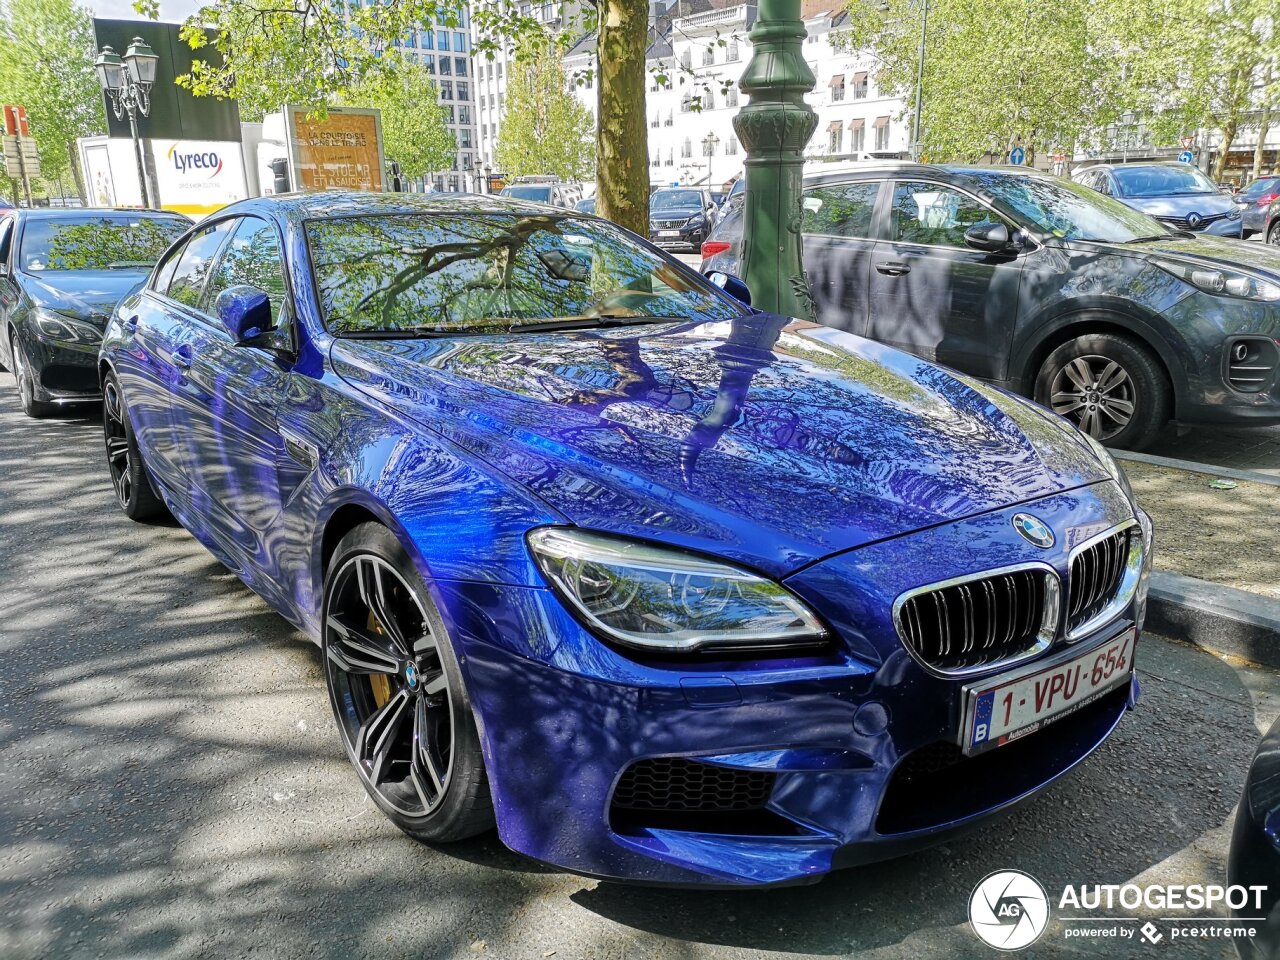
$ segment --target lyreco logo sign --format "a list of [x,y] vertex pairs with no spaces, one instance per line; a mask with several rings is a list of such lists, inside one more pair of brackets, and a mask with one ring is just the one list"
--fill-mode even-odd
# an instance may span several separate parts
[[174,144],[169,150],[167,155],[178,173],[196,175],[200,172],[208,171],[206,179],[211,179],[219,174],[223,167],[223,161],[216,151],[191,152],[185,153],[178,152],[178,145]]

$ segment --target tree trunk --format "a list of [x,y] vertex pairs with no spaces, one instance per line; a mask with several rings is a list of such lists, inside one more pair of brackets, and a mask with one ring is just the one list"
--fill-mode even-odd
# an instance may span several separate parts
[[71,169],[77,193],[82,205],[89,206],[88,198],[80,166],[78,151],[74,142],[68,144],[68,150]]
[[1212,179],[1216,182],[1223,181],[1230,148],[1236,136],[1238,123],[1233,115],[1222,127],[1222,134],[1219,146],[1219,151],[1213,166]]
[[649,233],[649,163],[645,99],[646,54],[649,10],[647,0],[598,0],[598,54],[599,76],[597,110],[597,214],[645,236]]
[[1256,180],[1261,175],[1264,155],[1264,144],[1269,131],[1271,116],[1271,107],[1264,107],[1260,121],[1258,131],[1257,141],[1255,146],[1252,169],[1252,179]]

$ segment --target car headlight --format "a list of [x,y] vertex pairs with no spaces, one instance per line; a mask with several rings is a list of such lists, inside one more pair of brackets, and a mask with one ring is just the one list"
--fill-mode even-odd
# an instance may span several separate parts
[[1121,488],[1128,501],[1136,510],[1137,504],[1132,488],[1127,476],[1106,447],[1099,441],[1087,433],[1081,431],[1081,435],[1088,443],[1099,462],[1110,476]]
[[528,543],[537,563],[561,599],[591,627],[617,643],[651,652],[685,652],[711,647],[755,649],[812,644],[825,638],[825,631],[815,614],[781,584],[722,562],[617,537],[566,528],[542,527],[528,534]]
[[1228,220],[1236,220],[1240,218],[1242,214],[1241,208],[1237,207],[1228,212],[1227,217]]
[[41,339],[70,343],[98,345],[102,340],[102,333],[95,327],[78,319],[44,309],[36,309],[32,315],[38,335]]
[[1280,301],[1280,284],[1238,271],[1157,258],[1153,261],[1156,266],[1207,293],[1263,302]]
[[691,227],[698,227],[703,225],[706,219],[704,215],[699,214],[692,217],[687,221],[686,226]]

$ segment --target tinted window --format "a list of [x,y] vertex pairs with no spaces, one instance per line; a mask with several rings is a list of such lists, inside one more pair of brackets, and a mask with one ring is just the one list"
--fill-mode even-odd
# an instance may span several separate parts
[[1112,169],[1112,175],[1118,184],[1122,196],[1134,198],[1162,196],[1172,194],[1215,194],[1220,192],[1217,186],[1198,169],[1192,166],[1180,164],[1176,166],[1120,166]]
[[552,192],[550,187],[525,186],[508,186],[501,191],[502,196],[511,197],[516,199],[546,203],[551,201]]
[[186,242],[171,251],[156,271],[155,278],[151,285],[151,289],[162,293],[166,292],[182,254],[186,246]]
[[807,234],[820,234],[856,238],[867,238],[871,236],[873,215],[880,182],[861,182],[813,188],[805,192],[803,202],[804,212],[801,230]]
[[1255,200],[1263,196],[1280,192],[1280,178],[1260,178],[1252,183],[1238,194],[1240,199]]
[[273,326],[279,322],[286,296],[286,287],[278,234],[273,224],[254,217],[242,219],[224,250],[209,285],[208,303],[211,307],[219,293],[235,285],[247,285],[265,292],[271,301]]
[[1113,242],[1125,242],[1144,236],[1157,236],[1168,232],[1160,223],[1117,200],[1104,196],[1082,184],[1061,179],[978,170],[965,172],[967,176],[976,181],[998,199],[1043,231],[1059,238]]
[[206,281],[218,249],[235,221],[226,220],[197,232],[187,243],[177,263],[167,288],[168,296],[179,302],[198,309],[201,305]]
[[941,246],[964,247],[964,235],[967,229],[977,224],[994,220],[994,215],[972,197],[942,185],[924,182],[908,182],[895,184],[891,213],[890,239],[900,242]]
[[12,224],[13,222],[11,217],[0,217],[0,264],[7,263],[9,254],[10,241],[12,232]]
[[25,272],[41,272],[120,269],[150,270],[169,245],[191,225],[187,222],[173,217],[153,217],[124,215],[33,218],[27,221],[22,232],[19,265]]
[[673,209],[702,209],[705,205],[703,197],[700,191],[686,190],[660,190],[651,195],[650,211]]
[[731,319],[742,310],[701,278],[679,270],[666,258],[633,241],[625,232],[605,221],[541,214],[534,216],[495,215],[477,216],[405,215],[319,219],[307,223],[308,242],[325,323],[335,332],[442,330],[464,332],[502,332],[521,322],[566,318],[668,317],[678,319]]

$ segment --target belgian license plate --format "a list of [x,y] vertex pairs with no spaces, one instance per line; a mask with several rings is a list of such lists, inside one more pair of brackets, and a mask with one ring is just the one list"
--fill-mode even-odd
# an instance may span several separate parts
[[1047,724],[1078,710],[1128,681],[1132,673],[1136,629],[1131,629],[1077,656],[1047,668],[1030,668],[964,687],[965,723],[961,744],[965,753],[971,755],[1005,744],[1042,728]]
[[658,232],[658,236],[663,237],[678,237],[681,233],[677,230],[663,230]]

